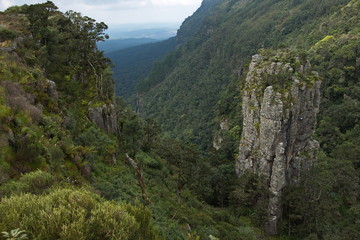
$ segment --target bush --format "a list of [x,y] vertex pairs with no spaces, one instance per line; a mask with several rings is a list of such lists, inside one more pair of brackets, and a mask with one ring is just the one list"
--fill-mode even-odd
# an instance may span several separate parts
[[95,239],[106,239],[127,240],[132,235],[136,232],[139,226],[136,222],[134,217],[129,214],[125,209],[124,206],[119,205],[109,202],[103,202],[105,203],[98,204],[92,212],[92,215],[89,221],[91,228],[95,235]]
[[17,181],[11,181],[5,184],[0,188],[0,192],[2,196],[9,196],[12,194],[28,193],[39,194],[43,192],[50,187],[55,183],[55,179],[54,178],[50,173],[44,172],[40,170],[37,170],[37,171],[26,174],[20,177],[21,178]]
[[[29,239],[50,239],[54,240],[59,239],[77,240],[81,239],[92,240],[98,239],[109,240],[138,240],[142,239],[146,240],[159,239],[149,221],[144,221],[141,219],[149,219],[148,215],[148,211],[140,212],[145,209],[137,208],[122,204],[106,201],[96,194],[83,189],[76,190],[72,189],[55,189],[50,194],[38,196],[31,194],[26,194],[2,199],[0,206],[0,230],[11,231],[9,230],[19,228],[24,230],[28,233]],[[143,227],[148,228],[153,237],[149,238],[144,238],[138,237],[138,231],[143,229]]]
[[8,174],[10,167],[10,166],[7,162],[3,160],[3,155],[1,151],[3,151],[3,149],[0,149],[0,185],[4,182],[9,178]]
[[143,164],[149,167],[149,168],[161,170],[163,167],[162,163],[157,159],[144,152],[139,152],[136,156],[138,161]]
[[11,40],[15,39],[18,35],[18,33],[14,31],[8,30],[10,29],[0,28],[0,42],[6,41],[7,40]]

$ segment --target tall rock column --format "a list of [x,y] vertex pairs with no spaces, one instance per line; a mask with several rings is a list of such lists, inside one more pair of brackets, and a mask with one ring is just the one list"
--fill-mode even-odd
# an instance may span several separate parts
[[268,234],[273,235],[277,234],[278,223],[282,213],[282,207],[281,198],[282,190],[288,183],[295,183],[300,179],[302,171],[313,164],[319,144],[311,138],[314,132],[316,123],[316,116],[319,110],[320,96],[320,81],[317,73],[311,70],[311,65],[307,60],[296,57],[296,54],[287,52],[268,53],[253,56],[246,79],[243,95],[243,129],[238,158],[236,162],[236,171],[239,176],[248,171],[264,176],[270,195],[268,205],[268,217],[265,229]]

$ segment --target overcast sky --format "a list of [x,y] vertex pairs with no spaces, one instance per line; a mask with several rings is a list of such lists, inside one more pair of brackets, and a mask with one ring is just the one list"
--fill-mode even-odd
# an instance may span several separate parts
[[[52,0],[59,7],[61,11],[74,10],[99,21],[103,21],[110,26],[115,26],[121,24],[134,24],[169,23],[175,23],[180,24],[184,19],[192,14],[201,4],[202,0]],[[31,4],[45,2],[47,0],[0,0],[0,12],[11,6],[16,5]]]

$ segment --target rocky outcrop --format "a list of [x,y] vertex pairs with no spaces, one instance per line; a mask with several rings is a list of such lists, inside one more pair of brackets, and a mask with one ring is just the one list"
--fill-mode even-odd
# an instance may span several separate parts
[[47,81],[47,85],[46,92],[49,96],[51,98],[56,102],[58,102],[59,95],[56,87],[56,83],[54,81],[48,80]]
[[320,96],[320,81],[316,72],[311,71],[311,66],[308,61],[295,57],[293,53],[283,53],[271,53],[253,56],[246,79],[245,87],[243,93],[243,128],[236,168],[237,174],[241,175],[247,171],[263,175],[270,192],[268,207],[268,219],[266,227],[267,233],[272,235],[277,234],[277,226],[282,214],[281,196],[282,190],[288,183],[296,183],[301,177],[302,171],[314,163],[315,153],[320,145],[311,138],[314,132],[316,123],[316,116],[319,110]]
[[103,106],[92,108],[89,109],[88,116],[90,120],[96,124],[96,125],[104,130],[109,133],[117,134],[118,132],[117,118],[116,115],[115,106],[112,104],[104,104]]
[[229,123],[228,119],[224,118],[222,118],[219,124],[220,130],[219,130],[214,134],[213,147],[217,150],[219,150],[220,149],[222,144],[224,140],[223,136],[224,134],[224,132],[228,132],[229,130]]
[[14,51],[20,46],[18,45],[22,45],[24,41],[24,38],[20,37],[18,37],[13,40],[8,40],[1,42],[0,43],[0,51],[7,52],[9,53]]
[[35,95],[32,94],[25,91],[24,89],[20,84],[8,81],[2,81],[0,84],[5,89],[6,97],[6,103],[12,110],[16,112],[19,111],[23,111],[27,113],[31,118],[34,122],[38,123],[41,119],[43,114],[42,111],[43,107],[40,103],[36,103],[36,99]]

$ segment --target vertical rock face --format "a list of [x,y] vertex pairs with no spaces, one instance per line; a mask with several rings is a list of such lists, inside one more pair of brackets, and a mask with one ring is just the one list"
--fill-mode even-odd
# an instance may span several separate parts
[[112,104],[107,104],[109,105],[105,105],[98,107],[94,108],[90,108],[88,113],[89,119],[93,122],[99,127],[106,131],[106,132],[111,133],[117,134],[118,128],[117,123],[117,119],[115,110],[115,106]]
[[213,147],[217,150],[219,150],[220,149],[222,144],[224,140],[223,138],[223,134],[224,130],[226,133],[229,129],[229,124],[228,119],[224,118],[220,121],[219,127],[220,125],[220,130],[215,133],[213,143]]
[[265,177],[270,193],[268,208],[268,220],[266,226],[267,233],[272,235],[277,234],[277,224],[282,215],[281,192],[285,185],[297,182],[301,176],[301,172],[312,164],[315,159],[315,153],[318,148],[318,143],[311,139],[316,123],[316,116],[319,110],[320,96],[320,81],[316,72],[311,71],[311,66],[309,62],[294,56],[290,53],[269,53],[262,56],[258,55],[253,56],[246,79],[245,87],[243,93],[243,130],[239,150],[239,156],[236,163],[236,171],[239,176],[245,172],[250,171]]

